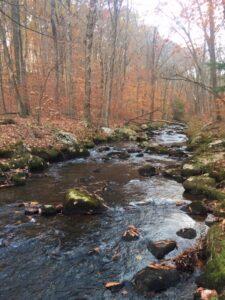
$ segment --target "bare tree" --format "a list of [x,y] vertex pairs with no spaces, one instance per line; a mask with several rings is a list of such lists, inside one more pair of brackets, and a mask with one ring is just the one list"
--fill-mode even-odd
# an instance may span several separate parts
[[93,38],[95,25],[96,21],[97,11],[97,0],[90,0],[88,13],[87,18],[86,36],[85,39],[85,87],[84,108],[84,115],[86,123],[90,126],[92,122],[91,117],[91,76],[92,72],[91,61],[92,54]]

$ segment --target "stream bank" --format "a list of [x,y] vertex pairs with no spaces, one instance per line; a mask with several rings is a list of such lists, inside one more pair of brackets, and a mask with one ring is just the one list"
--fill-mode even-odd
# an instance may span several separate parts
[[[186,250],[195,246],[198,239],[206,233],[207,227],[202,220],[194,219],[181,209],[180,205],[192,203],[183,196],[184,190],[181,183],[170,179],[169,170],[180,170],[182,165],[188,154],[185,147],[186,137],[183,133],[183,127],[168,126],[157,130],[149,131],[145,129],[145,136],[142,129],[138,142],[134,141],[111,142],[106,145],[100,145],[90,151],[90,156],[85,158],[78,158],[52,165],[43,175],[35,174],[27,180],[27,184],[24,186],[1,189],[0,219],[1,241],[0,255],[2,263],[0,276],[2,284],[1,298],[29,299],[33,297],[40,299],[58,298],[75,299],[145,299],[144,292],[134,288],[131,283],[134,277],[151,263],[157,264],[161,262],[149,251],[148,243],[164,240],[174,240],[177,246],[164,257],[168,259],[178,256]],[[96,192],[103,198],[109,209],[101,215],[75,215],[67,216],[62,213],[48,219],[38,215],[30,216],[24,215],[24,208],[19,205],[23,202],[36,201],[41,204],[57,205],[63,201],[67,190],[75,187],[80,188],[84,187],[90,192]],[[159,294],[153,292],[148,295],[155,299],[192,299],[196,288],[195,279],[199,271],[196,269],[194,273],[182,273],[178,280]],[[130,224],[139,230],[139,238],[131,242],[123,241],[122,236]],[[185,239],[176,233],[185,228],[192,228],[196,233],[192,239]],[[110,290],[106,289],[104,285],[110,282],[123,282],[122,288],[115,294]],[[154,176],[140,174],[140,168],[150,164],[156,171]],[[129,139],[138,139],[132,134]]]

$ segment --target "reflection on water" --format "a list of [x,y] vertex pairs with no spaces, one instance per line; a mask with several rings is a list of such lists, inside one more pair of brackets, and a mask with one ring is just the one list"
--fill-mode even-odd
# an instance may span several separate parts
[[[175,239],[178,244],[178,249],[169,254],[167,258],[174,256],[193,244],[196,240],[184,240],[176,235],[176,231],[187,225],[196,229],[199,237],[206,230],[203,224],[195,221],[176,207],[176,201],[183,200],[183,190],[182,185],[159,176],[148,178],[141,178],[137,170],[139,165],[150,159],[151,155],[147,154],[141,158],[137,158],[133,153],[128,160],[123,161],[116,159],[104,162],[105,153],[94,150],[89,160],[77,160],[53,166],[43,177],[34,178],[24,187],[1,190],[0,215],[0,244],[7,241],[6,246],[0,248],[0,278],[1,284],[0,299],[143,299],[128,287],[128,293],[126,297],[120,294],[113,295],[110,291],[105,290],[104,283],[108,281],[130,280],[135,273],[155,259],[147,249],[146,245],[148,241],[169,238]],[[88,190],[97,192],[102,195],[110,208],[108,212],[100,216],[74,216],[66,217],[61,215],[51,218],[38,217],[28,218],[17,204],[23,201],[37,200],[42,203],[59,203],[63,201],[65,190],[74,186],[85,186]],[[189,283],[185,282],[161,295],[156,299],[192,299],[193,278],[189,278]],[[141,239],[128,244],[121,240],[121,235],[130,223],[141,229]],[[163,156],[158,156],[156,160],[151,159],[156,166],[159,160],[161,165],[173,164],[174,160],[170,162]],[[97,255],[89,252],[98,246],[101,252]],[[178,140],[177,135],[174,131],[173,141]],[[165,138],[164,130],[161,134],[161,140]],[[170,141],[172,136],[170,132]]]

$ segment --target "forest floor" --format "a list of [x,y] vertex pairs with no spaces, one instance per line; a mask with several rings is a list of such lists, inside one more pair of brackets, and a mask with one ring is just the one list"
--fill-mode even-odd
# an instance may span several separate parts
[[0,121],[0,148],[10,144],[14,144],[20,142],[24,142],[28,146],[44,147],[53,146],[57,146],[57,141],[55,140],[54,133],[61,130],[75,135],[78,141],[81,140],[87,139],[93,136],[94,132],[97,132],[93,129],[89,129],[85,126],[83,122],[78,121],[71,119],[61,117],[58,119],[53,119],[53,120],[46,118],[42,121],[42,124],[38,125],[36,121],[32,118],[23,118],[18,117],[5,121],[10,123],[8,124],[4,124],[4,120]]

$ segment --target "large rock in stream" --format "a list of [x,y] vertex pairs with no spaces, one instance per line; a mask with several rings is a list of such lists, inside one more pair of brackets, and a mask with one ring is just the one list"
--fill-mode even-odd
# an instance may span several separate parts
[[71,189],[67,191],[65,202],[63,206],[63,213],[68,215],[75,214],[93,214],[100,213],[107,209],[107,207],[104,203],[102,198],[96,195],[92,194],[91,194],[86,191],[75,189]]
[[159,269],[153,268],[150,266],[148,266],[136,274],[134,278],[134,283],[135,287],[138,291],[146,294],[149,293],[156,293],[164,291],[171,287],[175,286],[179,283],[180,277],[180,272],[175,269],[169,269],[165,268]]
[[145,164],[145,165],[139,168],[138,171],[141,176],[146,177],[150,177],[156,175],[157,172],[155,167],[151,165],[147,164]]
[[161,259],[167,254],[174,250],[176,247],[177,249],[177,245],[176,241],[170,240],[161,240],[163,241],[158,241],[156,242],[150,241],[147,246],[149,250],[157,259]]

